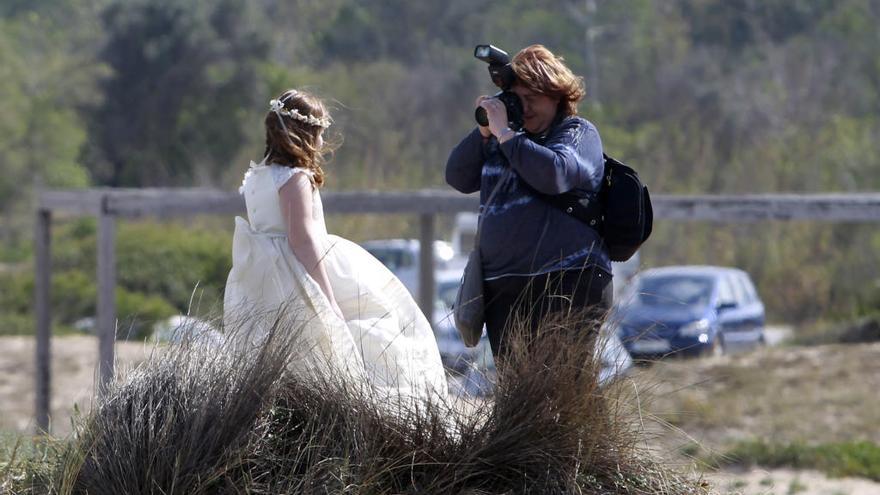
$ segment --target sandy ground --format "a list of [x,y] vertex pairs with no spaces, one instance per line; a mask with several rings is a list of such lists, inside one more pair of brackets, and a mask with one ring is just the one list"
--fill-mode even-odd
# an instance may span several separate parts
[[[83,411],[89,410],[94,394],[98,348],[97,339],[83,335],[52,338],[51,351],[52,360],[51,377],[51,431],[61,437],[71,431],[70,421],[76,407]],[[34,339],[27,337],[0,337],[0,431],[10,431],[25,433],[33,431],[33,420],[35,400],[34,386],[35,366],[35,354]],[[116,357],[121,366],[130,366],[142,361],[149,351],[142,343],[119,342],[116,347]]]
[[813,471],[798,471],[783,469],[768,470],[760,469],[755,469],[745,472],[723,472],[704,475],[720,494],[767,495],[880,495],[880,484],[868,480],[856,478],[841,478],[829,479],[824,474]]
[[[874,388],[873,379],[864,380],[866,363],[880,367],[880,344],[850,350],[841,348],[792,350],[785,348],[768,349],[753,354],[668,363],[650,370],[661,383],[683,382],[705,384],[686,388],[688,402],[661,391],[661,402],[678,409],[696,404],[705,417],[697,415],[676,425],[697,440],[714,447],[713,436],[721,440],[732,431],[721,425],[730,419],[716,411],[701,409],[704,400],[736,390],[752,394],[766,403],[770,394],[779,395],[783,383],[801,373],[818,382],[834,379],[838,388],[842,386],[841,380],[848,380],[848,390],[860,388],[860,383],[869,388]],[[97,341],[92,336],[55,337],[52,342],[52,433],[62,437],[71,431],[70,421],[75,409],[88,410],[92,401],[97,361]],[[814,471],[766,470],[760,468],[744,472],[728,471],[706,473],[704,477],[722,494],[762,495],[791,494],[816,495],[880,495],[880,483],[850,478],[830,479]],[[0,432],[27,434],[33,431],[33,411],[34,343],[31,337],[0,337]],[[119,342],[115,348],[119,367],[126,368],[136,365],[147,357],[152,348],[140,343]],[[746,416],[766,424],[769,417],[750,410]],[[744,384],[767,381],[768,391]],[[774,380],[761,380],[762,375],[774,369]],[[736,425],[737,435],[744,429],[751,430],[755,425]],[[854,372],[843,373],[848,367],[859,368]],[[730,404],[721,404],[721,410],[731,409]],[[861,420],[870,421],[873,416]]]

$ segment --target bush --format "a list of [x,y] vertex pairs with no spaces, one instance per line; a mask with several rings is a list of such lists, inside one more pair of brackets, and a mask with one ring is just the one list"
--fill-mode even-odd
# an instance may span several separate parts
[[880,315],[862,317],[854,321],[839,323],[820,322],[799,331],[791,342],[798,345],[852,344],[880,342]]
[[120,228],[117,248],[119,285],[130,291],[157,295],[168,301],[181,312],[187,312],[197,285],[200,292],[200,297],[210,303],[222,299],[222,291],[231,266],[231,236],[229,232],[160,224],[149,222],[126,224]]
[[[549,329],[542,334],[538,352],[515,352],[499,371],[497,391],[491,401],[461,405],[439,398],[426,402],[380,397],[334,373],[295,374],[287,371],[288,362],[301,362],[300,323],[288,324],[251,316],[246,325],[272,325],[258,353],[236,352],[234,329],[226,328],[227,342],[218,346],[188,341],[159,352],[106,392],[88,417],[80,424],[68,450],[49,460],[56,475],[45,491],[94,494],[141,493],[515,493],[615,493],[654,494],[705,493],[703,487],[652,462],[637,451],[638,438],[632,433],[633,422],[624,414],[626,399],[615,395],[620,389],[599,389],[596,382],[599,366],[582,334]],[[536,349],[525,344],[514,349]]]
[[814,469],[822,471],[831,476],[855,476],[880,481],[880,445],[864,441],[814,445],[801,443],[779,444],[769,443],[758,440],[737,443],[732,449],[715,461],[724,464],[752,466],[756,465],[773,468],[780,467],[788,467],[796,469]]
[[[141,338],[147,334],[151,323],[174,314],[189,312],[191,302],[195,313],[209,311],[222,299],[222,291],[231,263],[231,236],[224,230],[151,222],[122,222],[117,233],[117,275],[116,303],[120,337]],[[53,324],[68,326],[80,319],[95,316],[97,302],[95,245],[96,229],[94,219],[87,218],[60,225],[53,241],[53,274],[51,291]],[[0,284],[4,289],[0,295],[0,334],[33,334],[33,271],[21,269],[0,274]]]
[[14,313],[0,313],[0,336],[15,335],[34,335],[35,323],[33,316]]
[[120,316],[117,331],[117,338],[141,340],[150,336],[152,324],[178,313],[177,309],[161,297],[142,294],[128,291],[122,288],[116,288],[116,312]]
[[[202,298],[210,302],[219,300],[231,265],[231,233],[222,229],[146,221],[136,222],[120,222],[117,232],[116,246],[117,264],[117,284],[128,291],[159,296],[172,304],[181,312],[187,312],[194,290],[198,287]],[[75,270],[88,274],[96,273],[95,228],[93,219],[82,219],[58,229],[59,234],[53,250],[53,269],[59,272]]]

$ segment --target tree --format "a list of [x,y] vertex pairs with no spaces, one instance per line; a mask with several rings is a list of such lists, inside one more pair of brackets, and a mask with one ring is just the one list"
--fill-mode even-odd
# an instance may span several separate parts
[[257,68],[267,55],[268,45],[256,23],[249,22],[251,11],[243,0],[202,1],[170,0],[119,2],[104,11],[103,22],[110,35],[100,57],[112,70],[112,75],[103,81],[104,102],[92,110],[90,134],[94,144],[89,154],[95,162],[94,173],[100,183],[112,186],[155,186],[217,183],[216,175],[236,154],[245,136],[243,110],[253,108],[260,85]]

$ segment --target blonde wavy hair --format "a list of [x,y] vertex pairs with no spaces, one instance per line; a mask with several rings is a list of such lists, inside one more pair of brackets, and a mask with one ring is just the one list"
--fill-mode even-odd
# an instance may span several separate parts
[[517,78],[517,82],[535,92],[560,99],[559,108],[565,117],[577,114],[577,105],[585,96],[585,85],[582,77],[574,75],[570,69],[566,66],[562,57],[555,56],[552,52],[542,45],[536,44],[524,48],[513,57],[511,63],[512,68]]
[[[313,181],[318,188],[324,184],[325,174],[322,167],[325,162],[324,154],[332,151],[331,145],[318,146],[318,139],[324,127],[294,118],[288,114],[271,110],[266,115],[264,121],[266,133],[266,146],[264,154],[266,163],[272,163],[283,166],[304,168],[313,172]],[[329,113],[321,99],[307,92],[291,89],[284,92],[276,98],[282,104],[285,110],[296,111],[303,116],[312,116],[318,119],[330,119]]]

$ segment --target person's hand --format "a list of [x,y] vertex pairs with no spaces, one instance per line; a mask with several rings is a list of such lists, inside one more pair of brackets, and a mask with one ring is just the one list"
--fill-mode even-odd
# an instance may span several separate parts
[[[479,131],[484,139],[488,139],[492,134],[488,126],[478,126]],[[481,106],[481,102],[492,97],[485,95],[481,95],[476,99],[475,104],[475,108]]]
[[505,132],[509,131],[507,111],[503,102],[496,98],[485,98],[479,102],[479,105],[486,110],[489,123],[489,131],[500,140],[502,136]]

